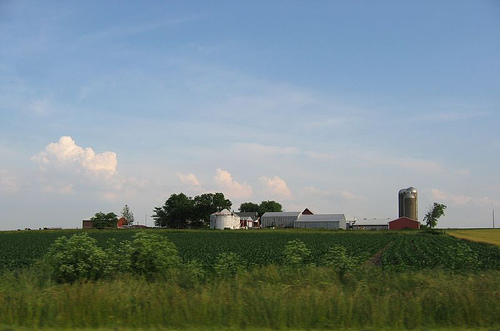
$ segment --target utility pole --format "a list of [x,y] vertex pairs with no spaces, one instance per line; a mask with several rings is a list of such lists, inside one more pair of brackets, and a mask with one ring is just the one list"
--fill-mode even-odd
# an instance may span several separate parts
[[493,225],[493,229],[495,229],[495,213],[494,208],[492,212]]

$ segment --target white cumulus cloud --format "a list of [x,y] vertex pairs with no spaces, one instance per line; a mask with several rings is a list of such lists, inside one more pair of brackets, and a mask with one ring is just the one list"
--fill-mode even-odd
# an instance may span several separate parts
[[214,179],[218,187],[218,188],[222,190],[224,194],[233,198],[247,198],[252,196],[253,192],[251,186],[246,184],[242,184],[234,180],[229,172],[225,170],[218,168],[216,171],[216,175]]
[[31,158],[31,160],[40,164],[40,169],[45,170],[51,166],[59,167],[70,166],[76,167],[78,171],[83,170],[90,174],[101,175],[112,175],[116,174],[117,162],[117,157],[116,153],[108,151],[103,153],[96,154],[93,149],[89,147],[85,148],[78,146],[70,136],[62,136],[57,143],[51,143],[46,146],[44,150]]
[[265,186],[267,192],[275,196],[285,198],[291,198],[292,194],[285,181],[279,177],[277,176],[270,178],[263,176],[262,175],[259,179],[261,183]]

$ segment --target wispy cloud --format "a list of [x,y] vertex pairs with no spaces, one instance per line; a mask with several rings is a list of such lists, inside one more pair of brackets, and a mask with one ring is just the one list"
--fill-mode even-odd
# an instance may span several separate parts
[[471,204],[475,205],[486,206],[500,206],[500,200],[494,200],[488,197],[476,197],[463,195],[459,195],[447,192],[435,188],[430,191],[434,199],[460,206]]
[[93,42],[99,40],[103,40],[121,38],[149,32],[165,28],[167,27],[196,21],[204,17],[200,15],[192,15],[188,16],[175,18],[167,18],[143,24],[130,24],[126,26],[115,26],[104,29],[98,32],[86,35],[81,38],[81,41],[88,42]]
[[6,169],[0,169],[0,192],[5,193],[15,193],[19,191],[19,188],[18,179]]

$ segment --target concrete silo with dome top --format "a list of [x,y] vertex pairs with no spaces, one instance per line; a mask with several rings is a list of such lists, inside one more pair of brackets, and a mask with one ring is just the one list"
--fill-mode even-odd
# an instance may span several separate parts
[[210,229],[217,229],[221,230],[226,229],[240,229],[240,217],[234,213],[226,209],[223,210],[210,215]]

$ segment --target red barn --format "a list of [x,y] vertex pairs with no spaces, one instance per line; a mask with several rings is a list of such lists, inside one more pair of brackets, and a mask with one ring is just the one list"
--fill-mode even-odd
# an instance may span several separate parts
[[117,227],[120,228],[124,227],[124,226],[128,225],[128,221],[123,217],[121,217],[117,222]]
[[420,227],[420,222],[417,221],[406,217],[401,217],[399,218],[388,222],[389,226],[389,230],[394,230],[413,229],[419,229]]

